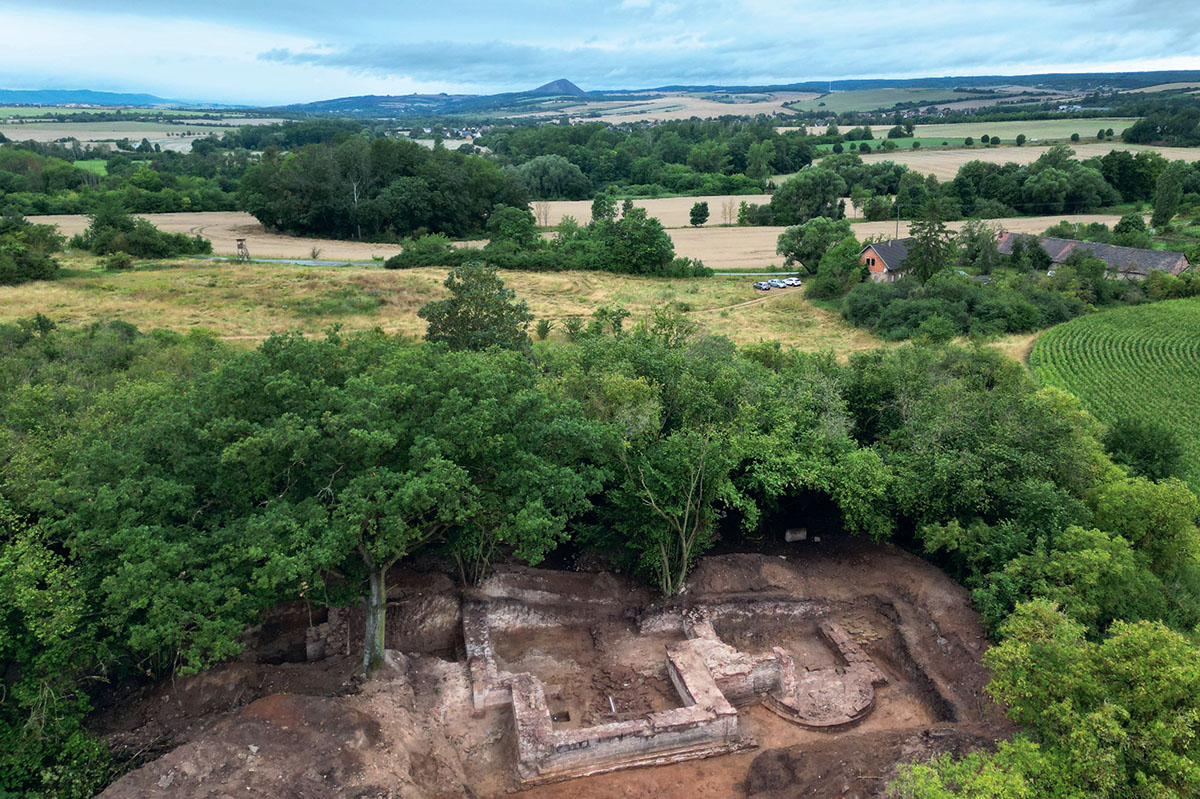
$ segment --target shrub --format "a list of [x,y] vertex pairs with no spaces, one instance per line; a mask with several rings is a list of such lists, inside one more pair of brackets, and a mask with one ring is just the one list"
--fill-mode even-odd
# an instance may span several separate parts
[[116,252],[109,256],[104,263],[105,268],[111,270],[123,270],[132,268],[133,264],[133,259],[131,255],[126,252]]

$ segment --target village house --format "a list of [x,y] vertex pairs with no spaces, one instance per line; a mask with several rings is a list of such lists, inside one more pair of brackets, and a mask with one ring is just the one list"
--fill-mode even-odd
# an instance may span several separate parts
[[[1143,279],[1152,271],[1163,271],[1176,275],[1192,268],[1184,253],[1172,251],[1152,250],[1051,237],[1043,237],[1036,239],[1053,264],[1064,264],[1075,252],[1085,253],[1107,263],[1107,276],[1115,279],[1134,280]],[[1010,255],[1017,235],[1011,232],[1003,232],[998,239],[998,247],[1001,254]]]
[[890,283],[902,276],[901,266],[908,253],[908,249],[914,239],[909,237],[902,239],[896,239],[869,244],[863,248],[860,254],[860,262],[868,268],[871,281]]

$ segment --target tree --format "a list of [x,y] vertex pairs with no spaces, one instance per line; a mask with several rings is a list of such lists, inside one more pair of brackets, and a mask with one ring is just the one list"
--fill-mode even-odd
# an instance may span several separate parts
[[585,199],[591,194],[591,184],[580,168],[561,155],[553,154],[536,156],[517,167],[517,172],[532,197],[536,199],[557,199],[576,200]]
[[968,220],[959,232],[956,241],[959,252],[958,265],[975,269],[981,274],[986,275],[999,265],[1000,255],[998,248],[998,238],[1000,231],[996,225],[977,220]]
[[1080,141],[1080,137],[1079,133],[1071,133],[1070,139],[1073,143],[1077,143]]
[[835,171],[820,167],[810,166],[803,169],[780,186],[773,195],[770,203],[777,224],[796,225],[818,216],[838,218],[838,201],[847,191],[847,184]]
[[1023,146],[1027,139],[1024,134],[1018,134],[1015,139],[1017,146]]
[[631,533],[643,538],[639,545],[643,552],[643,566],[654,573],[664,597],[681,592],[687,574],[699,554],[709,546],[713,535],[718,500],[727,499],[734,490],[729,475],[737,461],[723,435],[710,428],[706,430],[680,429],[626,457],[624,461],[632,498],[644,506],[643,519]]
[[1183,442],[1173,428],[1152,418],[1125,415],[1113,422],[1104,438],[1104,445],[1115,461],[1128,467],[1134,474],[1153,480],[1161,480],[1171,477],[1180,477],[1184,452]]
[[[1038,737],[1055,767],[1045,776],[1086,796],[1102,797],[1155,796],[1182,799],[1200,792],[1200,746],[1196,733],[1196,719],[1200,712],[1200,659],[1194,646],[1159,622],[1115,623],[1105,641],[1093,644],[1085,639],[1083,626],[1067,619],[1052,603],[1043,600],[1021,605],[1001,630],[1004,641],[984,656],[994,676],[987,691],[1008,707],[1008,716]],[[1045,796],[1056,795],[1050,783],[1043,786]]]
[[1161,230],[1167,228],[1178,211],[1182,197],[1184,177],[1189,170],[1189,166],[1183,162],[1174,162],[1161,173],[1157,181],[1154,200],[1154,210],[1151,222],[1152,226]]
[[1200,534],[1196,522],[1200,508],[1200,502],[1183,482],[1173,477],[1157,483],[1138,476],[1105,484],[1096,495],[1094,523],[1100,528],[1120,535],[1149,557],[1151,566],[1157,574],[1166,574],[1184,564],[1195,561],[1200,554]]
[[522,250],[533,249],[542,244],[543,240],[537,230],[536,221],[532,213],[527,208],[516,208],[498,204],[489,217],[487,224],[487,231],[492,242],[507,242]]
[[597,223],[603,220],[611,220],[615,219],[617,215],[617,211],[615,199],[611,195],[605,194],[598,194],[593,200],[591,207],[591,219],[592,223]]
[[866,267],[859,261],[862,247],[853,235],[847,234],[844,238],[821,255],[815,278],[807,282],[806,296],[821,299],[832,299],[843,296],[851,287],[865,279]]
[[695,202],[690,209],[690,222],[692,226],[697,227],[704,225],[707,221],[709,217],[709,211],[708,202]]
[[787,228],[778,238],[776,253],[785,257],[784,265],[791,268],[800,263],[809,274],[815,274],[822,257],[833,245],[851,235],[851,226],[848,220],[842,219],[835,220],[827,217],[815,217],[801,224]]
[[524,301],[516,300],[515,292],[506,288],[493,267],[472,263],[457,267],[450,272],[443,284],[451,293],[451,298],[430,302],[421,308],[417,314],[429,323],[425,337],[429,341],[446,343],[452,350],[482,350],[494,346],[505,349],[526,350],[531,346],[527,329],[533,317]]
[[937,203],[932,201],[923,207],[920,218],[913,221],[910,225],[910,233],[913,238],[901,267],[904,271],[909,272],[924,285],[932,276],[950,265],[953,261],[955,253],[948,229],[942,219]]
[[765,180],[772,174],[771,166],[776,156],[775,144],[770,140],[765,140],[753,144],[747,149],[745,174],[752,179]]

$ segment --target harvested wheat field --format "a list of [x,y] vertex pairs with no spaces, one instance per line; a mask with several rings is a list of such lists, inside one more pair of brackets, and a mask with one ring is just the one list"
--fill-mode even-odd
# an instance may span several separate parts
[[[237,238],[247,238],[251,256],[265,258],[315,258],[337,261],[368,261],[380,257],[385,259],[401,251],[400,245],[303,238],[268,232],[252,215],[242,212],[188,212],[184,213],[144,214],[138,216],[147,219],[163,231],[203,236],[212,241],[215,254],[235,256]],[[30,221],[42,224],[55,224],[64,235],[70,236],[84,231],[89,223],[85,215],[48,215],[30,217]]]
[[[737,208],[741,202],[764,204],[770,202],[770,194],[751,195],[717,195],[640,199],[633,200],[634,206],[645,208],[650,216],[658,218],[666,228],[690,227],[690,210],[696,202],[707,202],[710,214],[706,226],[736,223]],[[583,225],[591,221],[591,200],[577,201],[556,201],[536,202],[531,205],[540,225],[547,226],[556,226],[568,215]]]
[[[29,316],[39,312],[62,324],[77,325],[118,318],[146,329],[207,330],[227,338],[252,341],[284,329],[316,334],[337,323],[347,330],[375,328],[412,335],[422,335],[426,324],[416,314],[423,304],[446,295],[441,284],[447,270],[436,268],[392,271],[370,266],[304,266],[288,264],[249,264],[179,261],[147,264],[126,272],[110,272],[96,267],[94,258],[68,260],[69,273],[59,280],[0,289],[0,321]],[[836,315],[806,302],[800,289],[778,290],[765,294],[753,290],[750,278],[660,279],[585,272],[550,273],[505,272],[504,280],[528,305],[537,318],[553,320],[559,330],[567,316],[588,316],[600,306],[618,304],[630,310],[635,320],[648,317],[655,309],[675,302],[711,332],[727,335],[739,344],[771,339],[806,350],[832,350],[841,357],[880,345],[872,335],[847,325]]]
[[[606,122],[657,122],[690,119],[694,117],[706,119],[730,115],[786,115],[792,113],[785,103],[813,100],[821,95],[814,92],[785,91],[781,92],[716,95],[700,95],[688,93],[667,94],[654,98],[637,98],[626,101],[610,101],[592,102],[555,110],[553,114],[570,114],[573,121],[593,121],[597,117]],[[730,100],[713,99],[719,97]]]
[[[216,255],[235,256],[237,238],[245,237],[253,258],[317,259],[329,261],[364,262],[385,259],[401,251],[400,245],[294,237],[268,232],[251,215],[241,212],[195,212],[191,213],[141,215],[163,230],[203,236],[211,240]],[[679,256],[699,259],[716,270],[755,270],[782,265],[782,258],[776,254],[776,242],[784,227],[674,227],[668,230]],[[1038,234],[1059,221],[1116,223],[1121,216],[1114,214],[1044,216],[991,220],[1005,229]],[[670,219],[690,208],[690,204],[700,198],[670,198],[638,201],[653,214],[664,213]],[[87,217],[80,215],[30,217],[33,222],[56,225],[65,236],[82,232],[88,224]],[[893,236],[896,232],[896,222],[855,222],[853,230],[859,239],[875,236]],[[568,203],[551,203],[554,213],[573,215],[572,211],[581,206],[585,212],[591,211],[589,202]],[[765,194],[733,199],[761,202],[770,201]],[[907,235],[907,222],[901,220],[900,236]],[[947,226],[957,230],[963,222],[950,222]],[[464,242],[461,246],[480,246],[482,242]],[[730,198],[712,197],[709,202],[725,200]]]
[[[924,174],[933,173],[940,181],[953,180],[962,164],[975,160],[1000,164],[1011,162],[1019,164],[1030,164],[1046,152],[1046,148],[1037,146],[987,148],[986,147],[945,150],[898,150],[888,153],[875,152],[861,156],[865,163],[888,161],[905,164],[911,169]],[[1070,144],[1079,159],[1103,156],[1114,150],[1127,150],[1136,153],[1145,150],[1153,150],[1172,160],[1200,161],[1200,148],[1183,148],[1135,145],[1118,142]]]

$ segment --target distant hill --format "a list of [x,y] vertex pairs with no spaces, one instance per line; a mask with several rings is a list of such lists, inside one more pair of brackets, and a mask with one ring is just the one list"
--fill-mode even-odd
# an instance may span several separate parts
[[53,105],[77,104],[82,105],[146,107],[190,105],[148,94],[132,93],[117,93],[82,89],[74,90],[12,90],[0,89],[0,104]]
[[379,95],[367,95],[339,98],[302,104],[296,104],[280,107],[284,110],[320,114],[333,114],[353,116],[395,117],[413,114],[439,114],[450,105],[459,101],[473,99],[477,95],[451,95],[442,93],[437,94]]
[[564,78],[547,83],[528,92],[526,94],[539,95],[546,95],[587,97],[588,93],[584,91],[570,81]]

